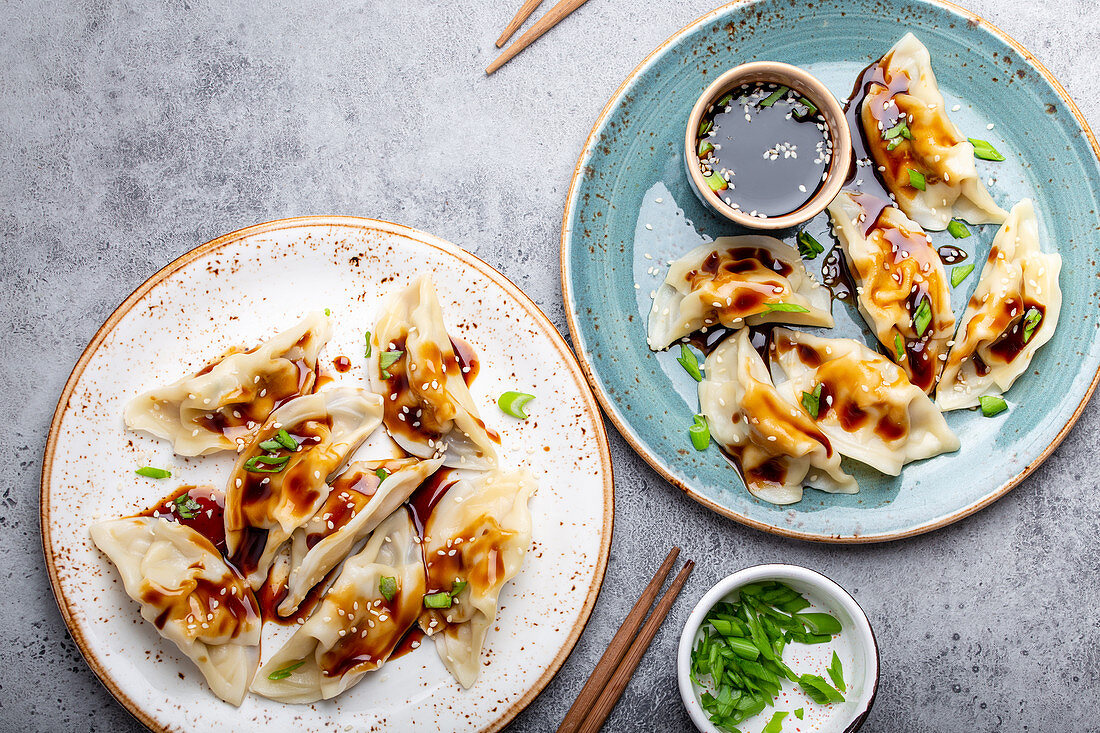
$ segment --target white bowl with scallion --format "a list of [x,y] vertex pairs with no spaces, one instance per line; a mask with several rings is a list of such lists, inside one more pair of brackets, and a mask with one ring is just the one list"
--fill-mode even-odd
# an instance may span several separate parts
[[677,658],[678,683],[682,700],[698,730],[707,733],[780,733],[797,730],[801,733],[846,733],[859,729],[874,702],[879,676],[878,647],[868,619],[853,597],[831,579],[804,567],[782,564],[752,566],[726,577],[703,596],[687,620],[680,641]]

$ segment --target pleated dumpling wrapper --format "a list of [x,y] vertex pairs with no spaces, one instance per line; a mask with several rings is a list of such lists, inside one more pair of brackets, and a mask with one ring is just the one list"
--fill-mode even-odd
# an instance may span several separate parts
[[927,393],[932,391],[947,358],[948,344],[954,332],[955,321],[951,306],[948,280],[938,253],[923,230],[898,209],[871,195],[842,191],[828,207],[834,229],[857,287],[857,301],[860,312],[886,351],[904,370],[912,383]]
[[151,517],[133,517],[96,523],[90,530],[93,541],[117,567],[128,595],[140,604],[142,617],[156,627],[161,636],[171,641],[200,669],[213,692],[224,701],[239,707],[254,676],[259,660],[261,617],[253,593],[239,574],[229,566],[208,539],[194,530],[181,524]]
[[537,483],[527,471],[489,471],[459,479],[447,488],[425,521],[423,547],[427,573],[427,590],[419,626],[435,641],[438,654],[446,667],[463,687],[469,688],[476,682],[481,665],[480,658],[487,633],[495,621],[502,587],[518,573],[531,542],[531,518],[527,503]]
[[360,541],[370,535],[380,523],[388,517],[425,481],[442,465],[442,457],[422,461],[415,458],[396,458],[354,462],[331,482],[328,497],[311,519],[294,532],[291,550],[291,567],[287,593],[278,608],[279,615],[286,616],[294,613],[311,589],[345,558]]
[[384,305],[371,337],[371,355],[368,366],[372,388],[384,397],[384,423],[391,436],[407,453],[428,460],[445,448],[444,461],[446,466],[485,469],[496,465],[499,436],[483,423],[465,380],[470,377],[445,328],[442,310],[430,277],[422,276],[413,284],[391,295]]
[[126,407],[124,417],[127,426],[172,441],[174,450],[178,455],[197,456],[238,449],[278,406],[293,398],[312,391],[316,378],[318,354],[331,335],[331,319],[315,311],[292,328],[282,332],[249,351],[236,351],[223,356],[194,375],[137,396]]
[[1026,198],[1016,205],[995,237],[975,291],[963,315],[937,391],[936,402],[942,411],[978,406],[980,397],[1004,394],[1028,367],[1037,350],[1053,337],[1059,317],[1062,298],[1059,283],[1061,255],[1040,252],[1038,224],[1032,202]]
[[380,396],[359,388],[339,387],[298,398],[276,409],[240,454],[227,483],[224,515],[228,555],[256,590],[264,583],[276,553],[296,529],[310,519],[325,501],[329,492],[327,481],[381,422],[382,408]]
[[406,632],[416,623],[424,599],[425,577],[422,555],[408,511],[402,506],[379,525],[362,551],[346,560],[336,581],[313,613],[256,676],[252,691],[274,700],[289,703],[310,703],[333,698],[359,682],[368,673],[381,667],[388,659]]
[[950,120],[932,68],[928,50],[912,33],[908,33],[874,66],[860,112],[865,138],[880,175],[894,195],[901,210],[926,230],[940,231],[946,228],[954,216],[973,224],[1002,223],[1008,214],[992,200],[977,172],[973,146]]
[[775,504],[791,504],[802,500],[804,485],[834,493],[855,493],[859,490],[855,479],[840,468],[841,456],[830,440],[803,407],[778,391],[761,356],[752,345],[748,330],[742,329],[724,340],[705,360],[705,376],[699,386],[700,405],[713,439],[738,461],[747,488],[756,497]]
[[859,461],[889,475],[899,475],[904,464],[959,449],[959,440],[947,425],[942,414],[923,391],[911,384],[902,370],[888,359],[855,340],[821,337],[780,328],[774,330],[769,348],[771,371],[778,390],[790,401],[800,403],[841,454]]
[[702,328],[724,326],[730,328],[775,323],[830,327],[835,325],[831,314],[831,295],[827,288],[814,281],[806,270],[796,249],[772,237],[749,235],[721,238],[692,250],[670,264],[668,272],[654,299],[648,322],[648,342],[650,349],[658,351]]

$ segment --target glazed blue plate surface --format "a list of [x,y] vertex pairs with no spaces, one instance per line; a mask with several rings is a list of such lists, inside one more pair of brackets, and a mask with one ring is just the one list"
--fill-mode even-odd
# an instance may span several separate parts
[[[951,4],[905,0],[758,0],[719,8],[673,36],[636,69],[604,109],[578,161],[566,206],[562,238],[563,287],[574,347],[608,415],[631,445],[664,477],[716,511],[760,529],[802,539],[849,542],[895,539],[928,531],[960,519],[1002,496],[1040,463],[1065,436],[1090,396],[1100,365],[1100,279],[1097,266],[1100,169],[1094,137],[1063,88],[1021,46],[988,23]],[[1057,332],[1006,396],[1011,410],[991,419],[969,410],[947,413],[947,421],[963,443],[958,452],[907,465],[899,477],[885,476],[846,458],[844,465],[859,480],[859,494],[835,495],[808,489],[800,504],[775,506],[752,497],[729,462],[715,445],[700,453],[692,448],[687,431],[698,408],[697,385],[676,362],[676,352],[650,353],[645,342],[651,295],[663,280],[669,262],[703,241],[740,231],[702,206],[689,188],[682,158],[684,127],[693,104],[712,79],[732,66],[755,60],[783,61],[808,68],[842,100],[847,99],[861,69],[881,56],[908,30],[927,46],[952,119],[966,136],[987,139],[1008,158],[1004,163],[977,161],[995,199],[1005,210],[1024,197],[1035,199],[1043,250],[1061,253],[1063,306]],[[996,226],[971,227],[972,237],[954,241],[946,232],[931,234],[934,245],[962,245],[976,271],[951,293],[957,317],[975,287]],[[835,328],[818,332],[875,344],[853,305],[834,300]],[[823,213],[806,226],[828,249],[834,242]],[[806,266],[818,276],[821,257]],[[790,242],[795,231],[778,234]]]

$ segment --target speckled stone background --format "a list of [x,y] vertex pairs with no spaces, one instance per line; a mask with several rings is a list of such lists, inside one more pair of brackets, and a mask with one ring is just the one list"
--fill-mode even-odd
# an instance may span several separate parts
[[[357,214],[391,220],[433,232],[481,256],[524,288],[565,333],[557,265],[561,210],[576,155],[604,102],[638,61],[674,31],[717,4],[713,2],[593,0],[490,79],[481,70],[494,56],[493,41],[520,2],[438,2],[208,3],[201,0],[48,3],[10,0],[0,7],[0,371],[6,383],[0,402],[0,729],[26,731],[124,731],[141,729],[96,681],[65,632],[43,568],[38,522],[38,481],[48,424],[63,383],[85,344],[113,308],[162,264],[220,234],[264,220],[313,213]],[[649,573],[673,542],[700,565],[616,710],[606,730],[687,730],[671,663],[680,627],[691,605],[718,577],[757,562],[790,561],[823,571],[851,590],[869,614],[882,648],[882,681],[868,731],[1097,731],[1100,669],[1100,534],[1097,530],[1099,400],[1094,398],[1069,438],[1033,476],[990,509],[931,535],[883,546],[843,547],[802,544],[755,532],[707,512],[658,478],[609,427],[618,485],[616,531],[604,589],[586,632],[556,679],[510,730],[547,731],[558,723]],[[1015,36],[1061,79],[1093,123],[1100,123],[1100,86],[1093,60],[1100,48],[1100,5],[1090,0],[967,0],[966,4]]]

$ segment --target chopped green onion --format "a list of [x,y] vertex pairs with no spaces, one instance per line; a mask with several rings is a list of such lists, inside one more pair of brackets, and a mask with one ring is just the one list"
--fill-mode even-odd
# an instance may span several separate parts
[[326,307],[324,310],[324,313],[326,317],[331,316],[331,312],[330,309]]
[[176,511],[182,519],[194,519],[197,512],[201,510],[201,506],[188,494],[182,494],[173,501]]
[[384,481],[390,476],[390,472],[385,469],[380,467],[375,471],[375,475],[379,478],[380,481]]
[[844,701],[844,697],[839,691],[832,687],[821,677],[817,675],[805,674],[800,676],[799,681],[799,685],[806,694],[815,702],[822,704],[827,704]]
[[497,402],[498,406],[504,413],[516,418],[525,420],[528,417],[523,408],[532,400],[534,399],[534,395],[513,391],[509,391],[504,393],[499,397]]
[[167,470],[148,466],[144,466],[134,471],[136,474],[147,478],[160,479],[171,477],[171,472]]
[[789,90],[787,86],[781,86],[759,103],[759,106],[764,108],[772,106],[776,102],[780,100]]
[[271,680],[276,681],[285,679],[291,676],[291,673],[301,667],[305,664],[305,660],[301,660],[276,670],[268,675],[268,679]]
[[1025,315],[1023,320],[1024,326],[1023,339],[1023,343],[1027,344],[1032,337],[1034,331],[1041,321],[1043,317],[1043,313],[1037,308],[1030,308]]
[[468,585],[468,581],[464,580],[456,580],[453,584],[452,589],[450,593],[453,598],[458,596]]
[[789,713],[784,711],[778,711],[773,714],[771,718],[761,731],[761,733],[781,733],[783,721]]
[[974,146],[974,153],[975,157],[992,161],[1004,161],[1005,157],[994,148],[988,141],[972,138],[968,138],[969,142]]
[[900,333],[895,333],[894,345],[898,363],[905,359],[905,347],[903,338]]
[[397,589],[397,582],[395,577],[389,576],[382,576],[379,581],[379,593],[388,601],[392,601],[396,595]]
[[1007,410],[1008,406],[1004,399],[998,396],[980,396],[979,401],[982,414],[986,417],[993,417]]
[[846,686],[843,677],[843,666],[836,651],[834,649],[830,666],[827,670],[829,676],[835,687],[842,692],[846,692]]
[[804,106],[808,109],[808,115],[812,116],[818,113],[819,110],[817,106],[804,96],[800,96],[798,101]]
[[372,353],[371,336],[371,332],[366,330],[365,335],[365,358],[370,358]]
[[766,310],[762,313],[781,312],[786,312],[809,313],[810,310],[800,305],[782,302],[777,302],[775,303],[766,303],[765,306]]
[[423,604],[426,608],[437,609],[449,609],[452,605],[452,597],[449,592],[443,591],[423,596]]
[[909,181],[910,186],[921,191],[926,191],[926,180],[924,175],[916,170],[908,169]]
[[799,253],[802,258],[811,260],[816,258],[817,255],[824,252],[824,247],[815,238],[805,231],[800,231],[796,237]]
[[713,128],[713,123],[711,119],[705,119],[701,121],[697,137],[702,137],[708,133]]
[[[249,459],[243,464],[246,471],[258,473],[279,473],[284,469],[289,457],[256,456]],[[273,468],[261,468],[258,464],[263,464],[269,466],[273,466]]]
[[720,175],[716,172],[712,172],[711,174],[705,177],[706,182],[711,190],[716,193],[719,191],[727,189],[728,185],[727,181]]
[[797,719],[802,720],[804,717],[804,708],[799,708],[793,711]]
[[280,429],[273,439],[282,447],[289,451],[297,451],[300,446],[298,442],[284,429]]
[[926,295],[921,299],[913,318],[913,324],[918,336],[922,336],[929,326],[932,318],[930,301]]
[[974,264],[968,264],[966,265],[957,266],[952,269],[950,280],[953,287],[956,287],[967,278],[974,268]]
[[839,633],[842,627],[839,621],[832,615],[825,613],[816,613],[798,614],[794,617],[808,626],[811,632],[816,635],[830,635]]
[[700,140],[698,147],[698,156],[702,158],[715,149],[713,144],[707,140]]
[[906,120],[903,119],[892,127],[883,131],[882,136],[884,140],[892,140],[896,139],[900,142],[901,139],[906,139],[913,140],[912,134],[908,127]]
[[820,409],[820,401],[823,385],[822,383],[818,383],[812,392],[802,392],[801,399],[801,404],[811,416],[816,420],[818,417]]
[[681,344],[681,355],[677,360],[693,379],[698,382],[702,382],[702,376],[698,360],[694,352],[685,344]]
[[710,433],[706,418],[702,415],[695,415],[693,424],[688,430],[691,442],[697,451],[704,451],[709,446],[710,440]]
[[716,107],[723,107],[730,106],[734,98],[734,94],[730,93],[726,95],[716,103]]
[[947,231],[952,237],[956,239],[966,238],[970,236],[970,232],[963,222],[954,219],[948,224]]
[[272,452],[280,450],[283,447],[281,443],[274,439],[268,439],[259,443],[259,448],[266,451]]
[[400,350],[386,351],[380,354],[379,362],[382,379],[388,379],[393,376],[388,371],[389,367],[393,365],[404,356],[404,351]]

